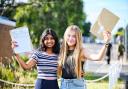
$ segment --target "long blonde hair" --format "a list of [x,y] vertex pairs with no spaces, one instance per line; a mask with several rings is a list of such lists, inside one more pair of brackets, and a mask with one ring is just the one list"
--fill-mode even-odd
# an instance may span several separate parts
[[82,47],[82,35],[80,31],[80,28],[78,26],[74,25],[69,25],[71,26],[68,26],[64,34],[64,37],[60,51],[59,60],[59,64],[58,71],[59,69],[58,73],[59,72],[58,74],[61,76],[62,65],[64,65],[65,60],[66,60],[68,48],[68,46],[66,42],[66,39],[67,35],[69,32],[69,31],[73,30],[71,31],[75,31],[76,37],[76,43],[73,54],[73,58],[75,59],[75,63],[76,67],[75,65],[75,70],[74,70],[77,76],[77,78],[80,78],[81,76],[81,61]]

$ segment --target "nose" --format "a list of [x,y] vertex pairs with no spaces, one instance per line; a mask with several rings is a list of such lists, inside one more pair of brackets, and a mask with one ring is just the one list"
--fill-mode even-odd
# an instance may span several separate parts
[[48,39],[48,42],[51,42],[51,39]]
[[48,43],[49,42],[52,40],[48,39]]
[[70,35],[69,40],[72,40],[73,37],[71,36]]

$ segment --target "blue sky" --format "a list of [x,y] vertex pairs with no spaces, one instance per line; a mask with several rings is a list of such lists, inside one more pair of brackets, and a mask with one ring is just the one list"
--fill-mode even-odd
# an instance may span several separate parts
[[97,18],[100,13],[103,7],[104,8],[105,8],[109,10],[118,16],[119,16],[120,19],[116,25],[113,30],[113,32],[114,34],[116,30],[120,27],[126,28],[126,26],[128,23],[128,0],[84,0],[84,12],[86,12],[87,16],[87,17],[86,21],[90,21],[93,25],[97,19]]

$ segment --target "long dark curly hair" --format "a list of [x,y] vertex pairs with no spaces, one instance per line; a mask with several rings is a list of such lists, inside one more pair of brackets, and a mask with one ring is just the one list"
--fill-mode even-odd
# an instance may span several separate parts
[[54,40],[55,40],[55,45],[53,47],[53,53],[58,54],[59,54],[60,48],[60,44],[58,38],[56,34],[51,28],[48,28],[44,30],[41,36],[40,41],[40,45],[38,49],[40,51],[46,51],[47,48],[44,43],[45,38],[48,34],[52,35]]

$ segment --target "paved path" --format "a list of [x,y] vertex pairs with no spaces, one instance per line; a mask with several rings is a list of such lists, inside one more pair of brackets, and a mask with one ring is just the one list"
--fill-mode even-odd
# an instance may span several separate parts
[[[112,64],[108,65],[106,60],[105,59],[104,57],[102,61],[87,61],[84,68],[85,68],[85,71],[97,73],[103,74],[101,73],[105,74],[108,73],[109,69],[110,66],[115,63],[118,62],[117,57],[117,45],[113,45],[111,57],[111,63]],[[92,53],[97,53],[102,46],[101,44],[86,44],[84,45],[87,50],[87,52]],[[125,57],[123,60],[121,73],[124,73],[128,75],[128,61],[125,60]]]
[[[105,62],[107,61],[95,62],[91,61],[87,61],[84,67],[85,69],[85,71],[90,72],[99,73],[103,73],[104,74],[108,73],[109,69],[109,67],[112,67],[110,66],[116,62],[118,61],[111,61],[111,64],[109,65]],[[125,73],[128,74],[128,64],[123,64],[122,67],[121,73]]]

